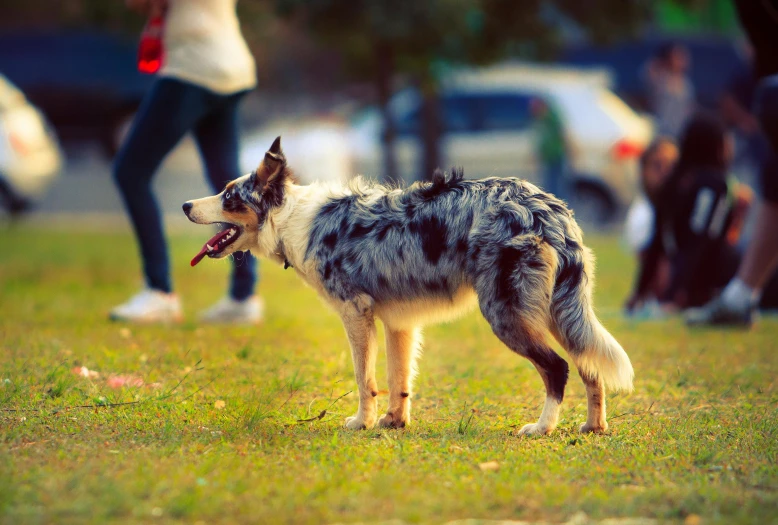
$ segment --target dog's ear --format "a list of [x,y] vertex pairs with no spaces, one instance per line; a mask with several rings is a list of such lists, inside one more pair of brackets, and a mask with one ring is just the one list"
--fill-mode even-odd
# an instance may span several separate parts
[[281,138],[279,135],[275,140],[261,162],[254,175],[255,190],[261,193],[269,185],[275,181],[284,173],[286,166],[286,159],[281,148]]

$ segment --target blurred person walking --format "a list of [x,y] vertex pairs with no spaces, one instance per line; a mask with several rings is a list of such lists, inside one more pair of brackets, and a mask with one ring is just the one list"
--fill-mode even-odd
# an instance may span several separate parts
[[678,138],[688,118],[692,115],[696,106],[694,88],[688,76],[690,61],[688,53],[684,47],[676,43],[670,43],[661,47],[655,56],[647,65],[646,78],[649,108],[655,120],[657,134],[664,136]]
[[[109,316],[116,321],[161,322],[178,321],[181,317],[180,301],[173,291],[170,275],[168,252],[160,211],[152,191],[151,179],[164,158],[189,131],[193,133],[210,183],[217,193],[239,175],[238,107],[245,94],[256,86],[255,62],[242,35],[236,12],[236,0],[126,0],[127,6],[149,17],[149,25],[142,41],[139,56],[139,70],[146,72],[156,72],[158,77],[143,101],[126,140],[116,156],[113,173],[138,239],[143,265],[146,287],[128,301],[112,310]],[[229,295],[203,314],[202,319],[209,322],[258,322],[261,318],[262,303],[253,291],[257,280],[256,261],[249,253],[235,256]],[[162,31],[161,38],[149,31]]]
[[544,100],[539,98],[534,98],[531,102],[531,110],[535,123],[534,127],[537,139],[537,158],[542,168],[543,176],[542,181],[543,189],[560,199],[568,201],[569,197],[568,193],[569,177],[567,171],[567,145],[562,120],[558,112]]
[[700,309],[690,312],[686,321],[692,325],[717,325],[749,327],[753,324],[756,309],[778,267],[778,191],[778,52],[778,0],[736,0],[735,4],[743,27],[751,43],[754,53],[754,66],[759,85],[755,100],[755,113],[770,144],[769,158],[760,172],[762,200],[758,205],[754,234],[735,276],[727,285],[721,295]]

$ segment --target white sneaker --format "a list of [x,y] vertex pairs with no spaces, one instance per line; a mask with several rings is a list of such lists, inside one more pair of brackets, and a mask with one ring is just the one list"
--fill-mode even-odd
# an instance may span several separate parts
[[261,322],[263,318],[264,308],[264,302],[257,296],[252,296],[244,300],[239,301],[229,297],[225,297],[213,306],[201,314],[200,318],[203,322],[210,323],[235,324],[255,324]]
[[159,323],[180,322],[183,318],[179,298],[174,294],[146,288],[135,295],[128,301],[112,309],[109,315],[110,320],[143,323]]
[[701,307],[689,309],[685,316],[687,325],[698,327],[729,327],[749,329],[755,322],[757,315],[757,309],[755,306],[741,305],[733,305],[729,304],[725,301],[723,296],[720,296]]

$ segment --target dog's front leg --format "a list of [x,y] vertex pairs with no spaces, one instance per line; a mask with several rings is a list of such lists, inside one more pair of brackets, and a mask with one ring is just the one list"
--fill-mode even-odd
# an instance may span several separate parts
[[389,407],[387,413],[381,417],[378,423],[380,427],[397,428],[402,428],[410,423],[410,417],[412,386],[413,380],[416,373],[416,361],[420,339],[420,333],[419,329],[403,330],[396,330],[386,326],[387,373],[389,385]]
[[374,427],[377,416],[377,399],[378,391],[375,376],[375,366],[377,349],[376,336],[376,330],[372,308],[372,300],[368,297],[360,297],[352,301],[345,303],[341,309],[341,315],[351,347],[352,357],[359,394],[359,407],[356,415],[346,419],[345,426],[350,429],[362,429]]

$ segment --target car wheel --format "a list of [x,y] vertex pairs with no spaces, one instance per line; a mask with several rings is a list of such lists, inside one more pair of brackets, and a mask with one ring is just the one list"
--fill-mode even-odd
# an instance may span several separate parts
[[575,213],[576,220],[582,224],[600,228],[606,226],[615,219],[615,207],[609,194],[602,188],[595,184],[583,182],[580,182],[575,185],[572,197],[569,202]]

